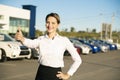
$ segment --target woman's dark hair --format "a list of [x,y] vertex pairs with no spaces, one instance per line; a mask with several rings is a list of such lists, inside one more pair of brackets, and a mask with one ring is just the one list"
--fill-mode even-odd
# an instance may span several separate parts
[[60,22],[60,18],[58,14],[56,13],[51,13],[47,15],[45,20],[47,21],[48,17],[51,17],[49,16],[56,18],[58,25]]

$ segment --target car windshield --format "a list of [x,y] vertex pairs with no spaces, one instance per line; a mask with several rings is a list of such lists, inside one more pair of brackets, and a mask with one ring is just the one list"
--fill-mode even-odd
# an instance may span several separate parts
[[15,41],[13,38],[8,35],[4,34],[0,34],[0,35],[2,39],[0,41]]
[[77,44],[82,45],[82,43],[81,43],[77,40],[73,41]]
[[82,43],[81,43],[77,40],[73,39],[69,39],[74,43],[77,44],[82,45]]

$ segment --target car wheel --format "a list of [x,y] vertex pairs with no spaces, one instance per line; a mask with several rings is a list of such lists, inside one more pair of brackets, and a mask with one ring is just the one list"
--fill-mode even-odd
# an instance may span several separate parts
[[2,48],[1,51],[2,54],[1,55],[1,60],[0,61],[3,62],[7,61],[7,58],[4,50]]

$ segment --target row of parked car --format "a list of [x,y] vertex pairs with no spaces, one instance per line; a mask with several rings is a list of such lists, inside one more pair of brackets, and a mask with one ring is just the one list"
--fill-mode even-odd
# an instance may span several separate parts
[[[37,49],[32,48],[32,49],[27,47],[23,45],[18,41],[17,41],[13,38],[10,36],[6,34],[0,34],[0,61],[3,62],[7,61],[9,59],[16,59],[20,58],[21,59],[25,58],[27,59],[38,58],[39,54]],[[120,44],[108,42],[109,41],[99,40],[92,40],[94,39],[89,40],[74,38],[69,38],[70,40],[71,41],[78,52],[80,54],[98,53],[99,52],[107,52],[112,50],[116,50],[120,49]],[[70,55],[68,51],[66,50],[64,54],[65,55]]]
[[3,62],[7,61],[9,59],[16,59],[21,58],[19,59],[28,58],[26,59],[37,58],[38,57],[38,53],[36,49],[31,49],[23,45],[18,41],[17,41],[13,38],[10,36],[6,34],[0,34],[0,61]]
[[[116,50],[120,49],[120,44],[111,42],[110,41],[100,40],[88,39],[90,40],[86,39],[82,39],[74,38],[69,38],[70,40],[76,48],[79,54],[84,54],[95,53],[93,54],[97,53],[102,52],[104,53],[109,51]],[[66,50],[65,55],[69,55],[69,52],[67,51]]]

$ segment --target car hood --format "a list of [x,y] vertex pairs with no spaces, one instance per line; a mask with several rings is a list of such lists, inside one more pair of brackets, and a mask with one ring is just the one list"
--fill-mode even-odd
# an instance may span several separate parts
[[19,42],[14,41],[16,42],[13,41],[5,41],[7,42],[3,41],[0,41],[0,46],[7,45],[7,44],[11,44],[17,46],[21,46],[23,45]]

